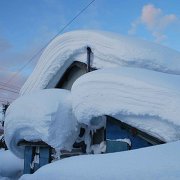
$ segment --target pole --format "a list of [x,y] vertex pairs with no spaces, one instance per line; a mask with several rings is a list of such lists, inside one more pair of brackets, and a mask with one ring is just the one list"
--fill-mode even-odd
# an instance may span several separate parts
[[90,72],[91,70],[91,56],[92,52],[90,47],[87,47],[87,72]]

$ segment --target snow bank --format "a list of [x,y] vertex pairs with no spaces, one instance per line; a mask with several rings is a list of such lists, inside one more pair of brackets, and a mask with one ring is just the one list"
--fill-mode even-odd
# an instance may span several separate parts
[[136,68],[127,68],[116,68],[99,70],[83,75],[74,83],[71,91],[73,99],[72,101],[73,105],[73,111],[78,121],[91,126],[93,117],[98,117],[104,115],[108,115],[113,116],[140,129],[161,139],[167,141],[171,141],[180,139],[180,113],[179,109],[180,105],[180,76]]
[[72,113],[71,100],[70,92],[66,90],[52,89],[42,90],[35,93],[24,96],[19,98],[13,102],[10,106],[7,111],[5,123],[5,140],[8,147],[14,154],[21,158],[23,157],[23,147],[17,146],[17,143],[22,140],[33,141],[38,141],[42,140],[53,147],[57,149],[64,149],[69,150],[77,137],[79,131],[77,127],[76,121]]
[[22,175],[23,167],[23,160],[22,160],[18,158],[14,155],[8,150],[6,151],[2,149],[0,149],[0,179],[10,179],[12,178],[13,180],[17,179]]
[[47,47],[44,51],[40,58],[38,63],[33,72],[24,85],[21,90],[21,94],[25,94],[38,89],[51,88],[55,86],[58,81],[65,71],[73,61],[78,61],[86,63],[86,47],[89,46],[91,47],[94,54],[94,60],[91,66],[98,68],[116,67],[121,66],[136,67],[148,69],[174,74],[180,74],[180,53],[176,51],[160,45],[148,42],[130,37],[122,36],[105,32],[89,31],[74,31],[59,36],[52,41]]
[[51,179],[56,180],[77,180],[81,179],[86,180],[117,180],[121,179],[132,180],[139,179],[137,180],[151,179],[165,180],[169,180],[171,179],[176,180],[180,180],[180,173],[179,169],[180,165],[180,156],[178,156],[180,147],[180,142],[169,143],[164,145],[155,146],[136,150],[117,153],[113,153],[98,155],[88,155],[69,158],[62,160],[56,162],[45,166],[41,168],[36,172],[32,175],[25,175],[21,177],[21,180],[29,180],[33,179],[40,180],[42,179],[47,180]]

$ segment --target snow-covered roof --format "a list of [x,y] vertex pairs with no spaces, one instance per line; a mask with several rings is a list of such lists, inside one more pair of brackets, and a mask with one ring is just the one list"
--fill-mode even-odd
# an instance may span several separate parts
[[62,149],[71,150],[72,146],[77,138],[79,131],[75,117],[72,113],[71,96],[69,91],[60,89],[48,89],[33,93],[20,97],[12,103],[8,109],[6,114],[5,127],[5,140],[8,147],[17,157],[23,158],[24,150],[23,146],[18,146],[18,143],[23,140],[30,141],[43,141],[53,147],[57,149]]
[[179,109],[180,105],[180,75],[169,74],[143,69],[122,67],[120,68],[115,68],[99,70],[88,73],[82,76],[75,81],[71,90],[73,107],[73,111],[78,121],[91,126],[93,117],[99,117],[103,115],[109,115],[138,128],[164,141],[172,141],[180,139],[180,113]]
[[[164,141],[172,141],[180,139],[180,113],[179,109],[180,105],[180,53],[163,46],[137,39],[112,34],[103,32],[87,31],[76,31],[63,34],[52,41],[45,50],[40,58],[38,63],[33,72],[22,88],[21,91],[22,96],[12,103],[8,109],[5,124],[5,139],[8,146],[17,156],[22,157],[22,151],[21,147],[17,147],[17,143],[22,139],[35,141],[41,140],[56,148],[62,149],[63,147],[67,149],[71,147],[78,135],[78,131],[76,124],[82,123],[93,129],[92,122],[96,116],[96,129],[98,125],[97,117],[104,115],[109,115],[136,127]],[[69,66],[75,61],[86,63],[87,55],[87,46],[91,47],[94,57],[92,66],[99,70],[85,74],[76,80],[73,85],[71,91],[61,90],[43,90],[38,92],[37,90],[54,87]]]
[[28,93],[35,90],[54,87],[60,78],[69,66],[74,61],[86,62],[86,47],[90,46],[94,54],[94,58],[92,66],[98,68],[105,68],[122,66],[133,67],[137,67],[147,69],[174,74],[180,74],[180,53],[176,51],[160,45],[131,37],[128,37],[120,35],[105,32],[93,31],[75,31],[66,33],[55,38],[47,47],[44,51],[40,58],[38,63],[33,72],[24,85],[21,90],[21,94]]

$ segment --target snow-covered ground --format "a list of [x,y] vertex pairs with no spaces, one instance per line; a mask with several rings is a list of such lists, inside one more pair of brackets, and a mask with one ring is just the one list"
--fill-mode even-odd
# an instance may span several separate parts
[[0,179],[3,180],[11,180],[9,179],[13,180],[20,179],[18,178],[22,175],[24,162],[23,161],[23,160],[18,158],[8,150],[4,151],[6,150],[0,149]]
[[[63,180],[77,180],[81,179],[86,180],[113,180],[125,179],[128,180],[142,180],[146,179],[151,180],[180,180],[180,173],[179,169],[180,165],[180,158],[179,153],[180,145],[180,141],[175,142],[171,143],[130,151],[117,153],[113,153],[100,155],[87,155],[74,157],[61,160],[55,162],[45,166],[41,168],[36,172],[32,175],[24,175],[19,179],[24,180],[40,180],[44,179]],[[23,165],[23,160],[20,160],[9,151],[0,150],[0,180],[13,180],[18,179],[22,175]]]
[[43,180],[41,179],[47,180],[51,179],[56,180],[93,180],[147,180],[180,180],[180,158],[179,153],[180,145],[180,141],[146,148],[136,150],[117,153],[113,153],[100,155],[87,155],[69,158],[55,162],[51,164],[45,166],[40,169],[32,175],[25,175],[21,177],[21,180]]

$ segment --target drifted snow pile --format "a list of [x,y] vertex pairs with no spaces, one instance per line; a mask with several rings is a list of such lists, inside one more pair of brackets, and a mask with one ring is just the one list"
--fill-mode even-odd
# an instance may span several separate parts
[[3,180],[15,180],[20,178],[20,177],[23,173],[23,168],[24,164],[23,160],[18,158],[13,154],[12,153],[11,151],[7,150],[6,151],[2,149],[0,149],[0,179]]
[[23,175],[19,180],[42,180],[40,179],[47,180],[51,179],[56,180],[93,180],[118,180],[122,179],[129,180],[180,180],[180,173],[179,169],[180,165],[180,156],[177,155],[180,148],[180,142],[178,141],[176,142],[170,143],[162,145],[130,151],[97,155],[88,155],[69,158],[52,163],[41,168],[38,171],[31,175]]
[[79,131],[77,126],[76,121],[72,113],[71,104],[71,97],[70,92],[66,90],[49,89],[41,91],[25,96],[22,96],[12,103],[8,109],[6,117],[5,126],[5,140],[8,147],[14,154],[23,159],[23,150],[24,150],[22,146],[17,146],[18,142],[22,140],[33,141],[43,141],[57,149],[65,149],[70,150],[74,142],[78,135]]
[[33,72],[24,85],[21,90],[21,94],[25,94],[39,89],[50,88],[54,87],[68,67],[72,64],[73,61],[78,61],[86,63],[86,58],[87,46],[90,46],[94,54],[94,58],[92,66],[98,69],[105,68],[124,66],[129,67],[136,67],[164,72],[174,74],[180,74],[180,53],[176,51],[163,46],[138,39],[114,34],[105,32],[91,31],[75,31],[66,33],[55,38],[47,47],[44,51],[40,58],[38,63]]
[[141,129],[165,141],[171,141],[180,139],[180,113],[179,109],[180,105],[180,76],[162,73],[143,69],[133,68],[127,68],[116,68],[100,70],[95,71],[82,76],[74,83],[71,91],[73,99],[72,101],[73,105],[73,110],[78,121],[91,126],[93,117],[98,117],[104,115],[108,115],[113,116],[123,121]]

